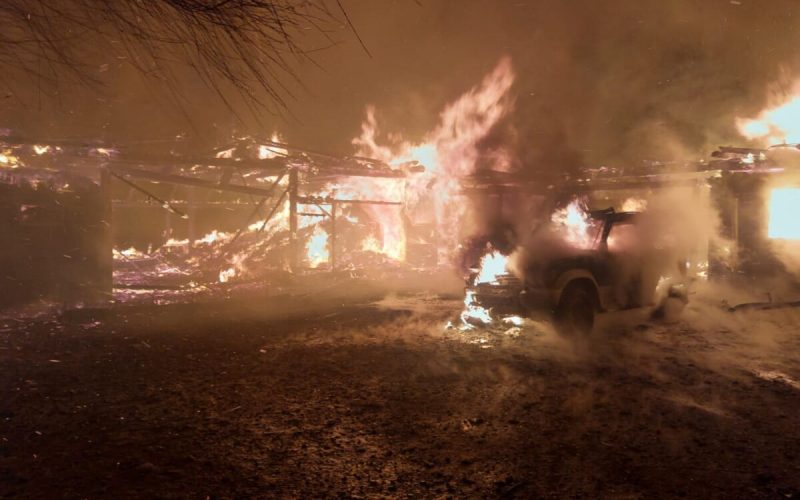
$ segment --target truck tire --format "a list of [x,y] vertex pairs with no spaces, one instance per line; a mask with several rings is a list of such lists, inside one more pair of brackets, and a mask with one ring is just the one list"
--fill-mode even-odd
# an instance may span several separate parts
[[596,307],[595,292],[588,283],[576,282],[568,285],[564,290],[555,311],[555,322],[557,330],[564,335],[587,335],[591,333],[594,325]]

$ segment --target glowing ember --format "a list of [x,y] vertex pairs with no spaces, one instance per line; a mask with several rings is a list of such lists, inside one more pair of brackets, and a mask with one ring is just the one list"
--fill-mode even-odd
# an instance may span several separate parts
[[797,214],[800,213],[800,188],[778,188],[771,191],[769,202],[769,213],[768,236],[772,239],[800,240],[800,219]]
[[179,240],[171,238],[165,242],[163,246],[168,248],[175,247],[179,247],[188,246],[189,242],[189,240],[187,239]]
[[221,283],[225,283],[231,280],[236,275],[236,271],[234,267],[230,267],[230,268],[220,271],[219,276],[219,282]]
[[317,225],[307,243],[306,248],[306,256],[310,267],[314,268],[318,267],[322,264],[328,262],[329,258],[328,241],[328,233],[318,225]]
[[113,252],[114,256],[120,256],[128,258],[135,257],[142,257],[145,255],[133,247],[128,248],[123,250],[118,250],[114,249]]
[[[268,145],[259,145],[258,154],[259,159],[263,159],[274,158],[280,156],[287,156],[289,152],[285,149],[274,146]],[[271,141],[278,143],[282,142],[281,136],[277,132],[272,134]]]
[[518,316],[505,316],[502,321],[509,324],[519,327],[523,325],[524,324],[524,320],[522,317]]
[[100,156],[109,157],[112,155],[112,150],[105,148],[100,147],[98,148],[94,148],[92,151],[96,154]]
[[746,138],[761,140],[765,145],[781,143],[800,143],[800,96],[795,96],[787,101],[773,108],[762,111],[756,119],[737,119],[737,126],[740,133]]
[[233,278],[245,272],[246,271],[245,262],[247,255],[246,251],[233,255],[230,261],[232,265],[230,268],[220,271],[219,276],[219,282],[224,283],[229,281]]
[[17,157],[12,154],[11,150],[4,150],[0,155],[0,166],[4,167],[15,168],[19,167]]
[[643,212],[647,207],[647,200],[640,198],[633,197],[625,200],[622,205],[621,211],[626,212]]
[[475,280],[475,284],[490,283],[496,283],[497,277],[507,272],[508,257],[503,255],[496,251],[494,251],[484,256],[481,260],[479,272]]
[[378,253],[382,252],[382,247],[380,243],[374,235],[370,235],[362,241],[361,248],[364,251],[368,251]]
[[580,200],[575,200],[566,207],[558,210],[552,215],[551,220],[557,228],[563,231],[565,240],[572,245],[579,248],[586,249],[590,248],[594,241],[594,237],[588,214]]
[[229,237],[228,233],[222,232],[216,230],[212,230],[211,232],[207,234],[202,238],[195,241],[195,244],[204,244],[209,245],[214,243],[218,241],[223,241],[228,239]]

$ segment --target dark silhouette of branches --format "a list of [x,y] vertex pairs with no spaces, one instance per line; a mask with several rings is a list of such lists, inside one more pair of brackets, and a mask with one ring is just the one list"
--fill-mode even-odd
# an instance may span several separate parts
[[338,0],[329,8],[325,0],[3,0],[0,5],[0,83],[13,93],[15,85],[36,86],[40,89],[56,90],[67,81],[89,86],[102,85],[103,75],[110,65],[128,63],[144,76],[166,86],[178,97],[187,74],[201,81],[230,106],[231,90],[254,108],[283,108],[299,83],[292,68],[298,59],[308,59],[316,47],[306,47],[308,38],[330,45],[336,43],[330,34],[335,27],[348,26],[355,30]]

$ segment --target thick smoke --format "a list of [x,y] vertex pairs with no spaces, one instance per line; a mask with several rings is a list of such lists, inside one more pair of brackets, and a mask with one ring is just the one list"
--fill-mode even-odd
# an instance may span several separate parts
[[175,90],[144,83],[119,59],[97,61],[97,73],[108,83],[104,91],[75,92],[65,87],[53,101],[33,92],[22,101],[9,97],[4,104],[5,127],[24,127],[29,133],[115,139],[166,137],[187,132],[214,143],[235,128],[238,132],[268,134],[278,128],[290,142],[345,153],[350,151],[350,138],[357,134],[366,104],[375,104],[394,128],[413,141],[435,126],[439,109],[490,70],[503,55],[511,56],[518,74],[514,135],[505,139],[516,143],[518,161],[532,176],[579,166],[673,156],[701,156],[720,143],[737,142],[735,117],[756,115],[773,92],[791,88],[798,73],[800,33],[796,28],[800,5],[790,0],[765,2],[717,0],[633,1],[548,0],[519,2],[425,0],[420,2],[343,2],[370,54],[366,53],[344,25],[330,33],[332,40],[308,40],[314,62],[297,62],[300,85],[290,89],[285,116],[264,115],[257,123],[242,113],[243,123],[201,85],[181,88],[182,110],[165,107]]
[[[362,103],[351,106],[353,97],[375,104],[404,135],[422,134],[435,123],[437,111],[470,82],[478,81],[502,55],[510,55],[518,76],[516,110],[513,116],[518,159],[527,172],[562,171],[576,166],[636,161],[643,158],[700,158],[721,143],[740,141],[734,118],[758,113],[774,90],[790,86],[798,72],[796,50],[800,37],[794,26],[800,6],[791,1],[755,2],[681,0],[670,2],[604,2],[547,0],[535,2],[424,2],[419,6],[394,3],[389,9],[375,5],[353,5],[353,17],[373,55],[371,62],[344,47],[330,53],[340,56],[323,92],[337,94],[336,116],[357,123]],[[301,104],[302,114],[318,116],[319,108],[309,101]],[[336,91],[334,80],[345,85]]]

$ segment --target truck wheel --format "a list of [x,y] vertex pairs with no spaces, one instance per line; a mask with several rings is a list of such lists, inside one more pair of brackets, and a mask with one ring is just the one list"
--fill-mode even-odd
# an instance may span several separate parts
[[594,295],[590,287],[582,283],[574,283],[567,286],[563,292],[555,312],[555,320],[556,326],[559,332],[566,335],[588,335],[593,329],[595,313],[595,304]]

